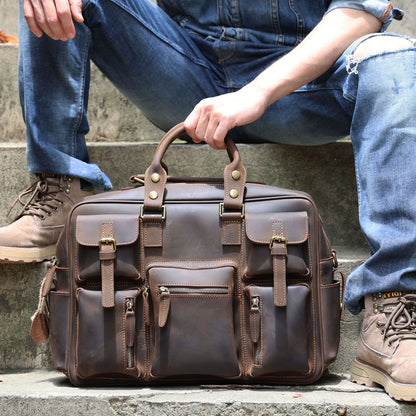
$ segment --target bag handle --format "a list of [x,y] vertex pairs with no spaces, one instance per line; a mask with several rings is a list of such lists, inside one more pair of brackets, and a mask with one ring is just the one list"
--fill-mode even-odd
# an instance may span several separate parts
[[[157,148],[152,162],[146,171],[144,180],[145,192],[143,211],[164,212],[163,204],[164,192],[167,180],[167,168],[162,160],[168,148],[173,141],[186,133],[182,122],[169,130],[161,140]],[[234,213],[226,213],[234,216],[236,210],[239,215],[243,215],[243,204],[244,192],[246,181],[246,170],[242,163],[238,149],[232,140],[227,135],[225,142],[230,162],[224,169],[224,193],[223,212],[234,211]]]

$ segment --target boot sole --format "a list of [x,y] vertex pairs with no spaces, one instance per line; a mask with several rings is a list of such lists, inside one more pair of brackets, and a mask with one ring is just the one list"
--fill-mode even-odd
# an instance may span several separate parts
[[403,401],[416,401],[416,384],[407,384],[399,383],[391,379],[392,378],[382,371],[376,368],[362,363],[356,360],[354,360],[351,371],[351,381],[363,385],[374,387],[382,386],[389,395],[391,397],[396,400]]
[[0,247],[0,263],[36,263],[51,259],[55,255],[56,251],[55,245],[39,248],[26,248],[4,247]]

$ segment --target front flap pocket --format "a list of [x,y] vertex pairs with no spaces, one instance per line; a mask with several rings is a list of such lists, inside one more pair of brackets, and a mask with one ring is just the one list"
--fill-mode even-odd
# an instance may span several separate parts
[[176,267],[156,267],[150,268],[148,275],[153,308],[155,327],[153,345],[153,352],[151,373],[153,377],[176,377],[185,376],[206,377],[236,377],[240,374],[234,332],[233,296],[234,290],[234,267],[228,266],[198,269],[192,269]]
[[139,228],[139,215],[123,214],[116,215],[79,215],[76,220],[76,226],[77,256],[77,280],[80,282],[97,279],[101,276],[103,263],[106,262],[114,268],[113,273],[120,279],[137,279],[139,276],[138,242]]
[[102,308],[102,295],[100,291],[87,290],[80,288],[76,291],[77,303],[77,341],[76,356],[77,368],[81,378],[99,377],[106,377],[116,374],[120,377],[133,378],[137,377],[141,374],[137,364],[136,349],[137,328],[142,320],[142,305],[138,290],[115,291],[115,306],[111,308]]
[[304,277],[309,276],[309,256],[307,244],[308,238],[308,217],[306,212],[282,212],[278,213],[246,213],[246,235],[249,241],[247,268],[245,272],[246,277],[250,278],[263,275],[271,274],[273,269],[273,263],[271,253],[271,247],[274,242],[280,241],[285,243],[287,247],[286,264],[286,271],[288,275],[292,275]]

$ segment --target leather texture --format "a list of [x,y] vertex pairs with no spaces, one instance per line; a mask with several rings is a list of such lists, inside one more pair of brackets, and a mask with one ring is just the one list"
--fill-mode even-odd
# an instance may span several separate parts
[[334,271],[329,241],[312,198],[302,192],[246,182],[246,172],[233,141],[226,140],[230,164],[225,167],[223,181],[192,178],[170,178],[162,159],[172,141],[184,133],[183,125],[178,125],[165,135],[157,149],[152,163],[144,175],[144,185],[86,198],[72,209],[58,244],[55,283],[49,294],[50,326],[50,342],[56,367],[65,373],[74,385],[143,385],[215,382],[220,383],[306,384],[315,382],[336,356],[339,340],[340,302],[340,283],[334,280]]

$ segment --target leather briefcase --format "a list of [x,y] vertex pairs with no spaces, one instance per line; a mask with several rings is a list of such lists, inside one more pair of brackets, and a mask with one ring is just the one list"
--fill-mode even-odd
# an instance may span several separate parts
[[57,246],[57,259],[50,264],[42,286],[39,307],[32,324],[31,333],[34,340],[45,341],[49,334],[53,360],[57,369],[65,373],[74,385],[142,385],[174,383],[234,383],[303,384],[315,382],[336,357],[340,333],[340,282],[334,280],[334,258],[327,235],[311,196],[301,192],[246,182],[246,172],[237,149],[232,140],[226,140],[230,163],[225,167],[223,180],[169,177],[162,159],[169,145],[185,131],[179,124],[166,134],[156,150],[153,161],[144,175],[132,178],[138,185],[128,189],[88,197],[73,207]]

